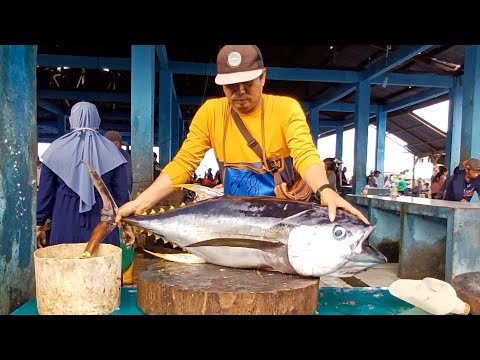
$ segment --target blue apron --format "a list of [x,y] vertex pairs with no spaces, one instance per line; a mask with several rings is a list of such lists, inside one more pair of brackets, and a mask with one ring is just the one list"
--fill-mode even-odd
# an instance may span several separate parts
[[274,178],[270,173],[266,172],[260,174],[248,169],[240,169],[228,167],[225,167],[224,186],[224,193],[227,194],[239,196],[274,196]]

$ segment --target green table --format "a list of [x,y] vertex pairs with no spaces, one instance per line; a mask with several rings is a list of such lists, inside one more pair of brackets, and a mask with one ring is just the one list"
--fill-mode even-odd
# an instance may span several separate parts
[[[316,311],[316,315],[424,315],[428,313],[391,295],[387,288],[365,287],[353,287],[349,288],[333,287],[323,287],[319,289],[318,306]],[[121,301],[120,308],[109,315],[145,315],[136,305],[137,289],[133,287],[121,288]],[[14,311],[11,315],[38,315],[38,313],[35,299],[31,299],[21,307]]]
[[[109,315],[145,315],[137,306],[136,302],[137,296],[137,289],[133,287],[121,287],[121,293],[120,308]],[[36,300],[35,298],[30,300],[19,308],[10,314],[12,315],[38,315]]]
[[386,287],[323,287],[319,289],[318,306],[316,312],[317,315],[427,315],[430,314],[406,302],[391,295]]

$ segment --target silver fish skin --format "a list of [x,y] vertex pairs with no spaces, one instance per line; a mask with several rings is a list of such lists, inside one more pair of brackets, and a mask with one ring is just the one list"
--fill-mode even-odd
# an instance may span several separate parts
[[374,227],[366,225],[355,217],[338,209],[334,223],[329,221],[327,209],[316,204],[278,199],[274,197],[248,197],[224,195],[158,214],[123,218],[122,221],[157,234],[178,245],[183,249],[200,257],[213,264],[230,267],[262,269],[315,277],[333,274],[340,277],[350,276],[387,260],[382,254],[368,244],[368,237]]
[[[327,209],[315,203],[309,203],[280,199],[273,197],[250,197],[223,195],[160,213],[149,215],[123,217],[122,221],[161,236],[185,250],[202,258],[207,262],[222,266],[268,270],[313,277],[329,275],[340,277],[351,276],[386,260],[385,256],[368,244],[368,237],[375,227],[365,224],[356,217],[337,208],[335,221],[329,222]],[[90,173],[95,186],[100,193],[111,217],[103,211],[102,222],[113,223],[117,210],[111,195],[100,177],[90,168]],[[97,236],[95,242],[103,241]]]

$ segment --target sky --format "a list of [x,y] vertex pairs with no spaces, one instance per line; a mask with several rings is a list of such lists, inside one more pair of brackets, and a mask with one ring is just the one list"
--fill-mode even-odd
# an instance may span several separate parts
[[[413,171],[414,160],[413,155],[404,148],[405,143],[397,137],[388,133],[385,143],[385,159],[395,159],[395,161],[385,161],[384,168],[384,173],[398,173],[405,170]],[[431,123],[442,131],[446,132],[448,125],[448,114],[449,100],[414,111],[414,113]],[[353,151],[354,137],[355,129],[344,132],[343,138],[343,152],[342,159],[347,169],[346,177],[349,178],[353,175]],[[336,139],[336,135],[332,135],[324,138],[319,139],[317,148],[321,158],[335,157]],[[375,158],[376,130],[375,126],[370,125],[368,131],[367,172],[375,169]],[[196,172],[199,175],[203,177],[208,168],[211,167],[213,174],[219,169],[213,151],[209,150],[200,164]],[[432,164],[424,160],[423,162],[418,161],[415,170],[415,177],[430,178],[432,174]],[[38,143],[38,153],[40,158],[49,145],[44,143]],[[154,147],[154,151],[158,154],[158,147]]]

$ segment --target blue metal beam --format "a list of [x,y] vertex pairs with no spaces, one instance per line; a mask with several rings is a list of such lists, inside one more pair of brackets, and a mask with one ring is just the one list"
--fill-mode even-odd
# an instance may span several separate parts
[[[424,87],[447,88],[452,88],[454,85],[454,77],[449,75],[423,74],[406,74],[387,72],[387,86],[407,86]],[[381,75],[371,80],[371,84],[379,85],[384,83],[385,79],[385,75]]]
[[66,113],[64,109],[61,109],[61,108],[54,104],[52,104],[45,100],[40,98],[38,99],[37,100],[37,106],[49,111],[50,112],[54,114],[62,114],[62,115]]
[[[403,63],[421,52],[426,50],[433,45],[409,45],[407,46],[402,46],[383,61],[378,61],[362,71],[359,77],[359,81],[368,82],[387,72],[393,68]],[[321,99],[311,104],[314,107],[327,105],[341,99],[355,90],[356,84],[345,84],[330,92]]]
[[38,97],[46,99],[64,99],[82,101],[93,101],[114,102],[131,103],[131,97],[130,93],[118,93],[96,92],[71,91],[63,90],[51,90],[39,89],[37,92]]
[[[333,70],[325,70],[301,68],[267,67],[267,79],[272,80],[309,81],[343,83],[355,83],[361,80],[361,72]],[[39,66],[48,67],[68,66],[74,68],[96,69],[103,68],[108,68],[112,70],[130,70],[131,58],[116,58],[77,56],[57,55],[46,55],[40,54],[37,58]],[[157,57],[161,68],[168,68],[175,74],[199,75],[203,76],[207,75],[212,76],[216,76],[216,64],[210,63],[185,62],[179,61],[168,61],[165,45],[157,45],[156,48]],[[453,80],[451,76],[445,75],[423,74],[410,74],[388,73],[388,85],[405,86],[436,87],[452,88],[453,84]],[[371,84],[382,84],[385,78],[382,74],[371,79]]]
[[342,121],[330,120],[319,120],[319,125],[317,126],[324,128],[322,127],[336,128],[340,123],[341,125]]
[[359,72],[351,71],[330,70],[326,70],[302,68],[267,67],[266,75],[268,80],[298,81],[326,82],[329,83],[352,83],[358,81],[359,76]]
[[396,102],[384,105],[384,110],[387,112],[391,112],[397,110],[433,99],[448,93],[450,89],[440,88],[432,88],[419,93]]
[[99,69],[107,68],[111,70],[124,70],[131,71],[131,58],[96,57],[82,56],[58,55],[39,54],[37,57],[37,65],[43,67],[55,67],[64,66],[72,68]]
[[[352,112],[352,114],[355,110],[355,103],[347,103],[338,102],[330,104],[324,106],[320,106],[318,107],[320,111],[342,112]],[[370,113],[376,113],[377,111],[377,105],[370,105]]]
[[204,76],[206,75],[211,76],[215,76],[217,73],[216,64],[212,63],[183,62],[181,61],[169,61],[168,66],[169,70],[174,74],[178,74],[199,75]]

